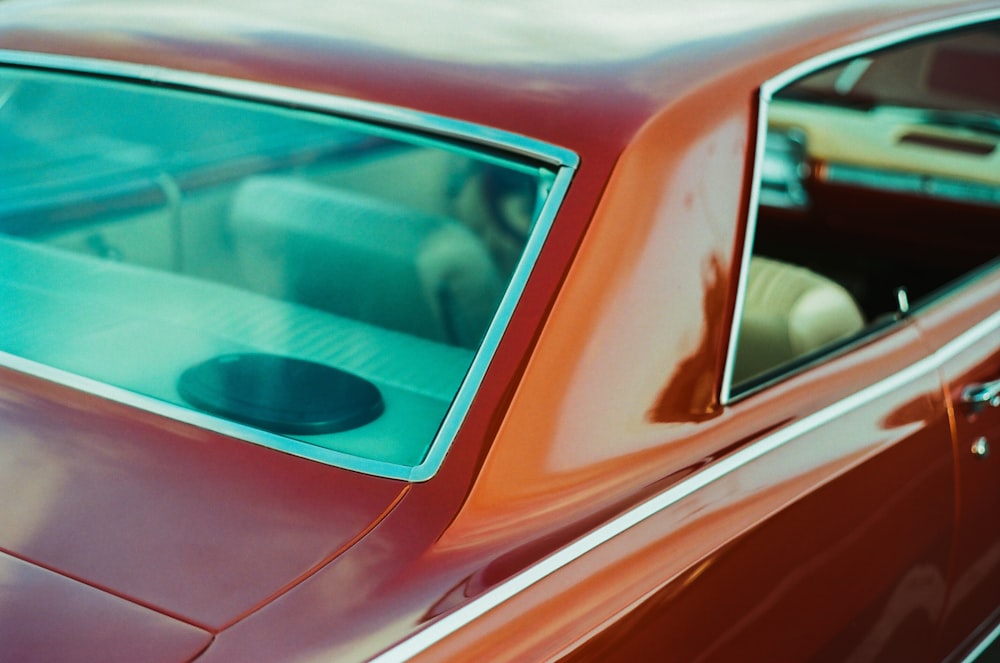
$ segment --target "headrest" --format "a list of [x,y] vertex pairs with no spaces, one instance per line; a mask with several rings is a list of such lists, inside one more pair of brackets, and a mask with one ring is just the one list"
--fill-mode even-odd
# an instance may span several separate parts
[[733,381],[738,383],[859,331],[864,327],[864,317],[849,292],[834,281],[801,267],[754,255],[750,262],[743,312],[740,325]]

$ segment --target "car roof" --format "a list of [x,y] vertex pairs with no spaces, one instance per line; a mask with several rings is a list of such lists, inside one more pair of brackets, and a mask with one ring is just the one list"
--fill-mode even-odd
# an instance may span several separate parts
[[[0,48],[66,54],[167,67],[316,90],[405,107],[521,133],[584,153],[615,155],[650,117],[692,88],[752,59],[776,58],[774,74],[782,70],[781,54],[814,42],[817,52],[851,32],[862,38],[891,13],[894,28],[905,24],[906,16],[928,15],[957,1],[897,0],[874,5],[868,0],[800,0],[794,4],[777,0],[621,0],[615,3],[580,0],[553,0],[540,5],[529,0],[494,0],[488,3],[447,0],[413,3],[408,0],[370,0],[366,3],[313,0],[174,0],[162,3],[138,3],[133,0],[6,0],[0,4]],[[762,81],[748,81],[749,93]]]

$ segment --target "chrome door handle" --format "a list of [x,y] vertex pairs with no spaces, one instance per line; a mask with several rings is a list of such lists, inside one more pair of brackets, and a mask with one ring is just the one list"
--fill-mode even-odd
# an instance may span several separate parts
[[973,412],[977,412],[987,407],[1000,407],[1000,380],[995,380],[990,382],[973,384],[968,386],[962,391],[961,398],[962,402]]

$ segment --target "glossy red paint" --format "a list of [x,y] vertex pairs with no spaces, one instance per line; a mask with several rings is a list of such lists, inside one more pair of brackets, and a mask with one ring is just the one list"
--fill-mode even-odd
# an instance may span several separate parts
[[[954,503],[951,492],[951,449],[935,376],[931,376],[810,432],[760,461],[748,465],[636,527],[527,590],[521,598],[484,616],[480,623],[427,651],[427,660],[459,660],[473,655],[502,660],[524,660],[567,654],[590,660],[632,660],[659,654],[671,660],[730,660],[750,654],[757,660],[841,660],[853,651],[877,660],[889,654],[917,654],[928,648],[943,604]],[[826,399],[852,393],[857,370],[890,375],[914,361],[914,333],[908,329],[817,375],[803,376],[777,391],[748,399],[694,433],[660,427],[663,445],[679,448],[696,443],[731,454],[725,445],[751,426],[761,438],[783,423],[799,421]],[[547,623],[545,631],[531,631],[529,624]]]
[[321,567],[378,523],[401,500],[406,485],[325,467],[149,415],[138,415],[130,408],[67,389],[54,389],[43,381],[6,370],[0,401],[4,430],[0,467],[10,498],[0,512],[2,551],[211,632],[237,621]]
[[211,633],[68,578],[6,555],[0,555],[0,575],[3,579],[2,599],[3,605],[0,635],[6,655],[18,660],[59,660],[69,657],[81,661],[175,661],[192,659],[211,643]]
[[[973,447],[981,439],[994,447],[1000,433],[1000,419],[995,408],[973,408],[963,402],[963,392],[971,386],[997,380],[1000,375],[1000,354],[995,333],[990,339],[962,351],[942,371],[955,443],[955,461],[957,472],[959,511],[956,551],[952,563],[943,640],[939,649],[942,655],[961,645],[969,636],[967,624],[986,622],[996,609],[994,598],[1000,590],[1000,547],[997,542],[996,510],[998,506],[996,487],[1000,479],[990,458],[978,456]],[[936,307],[920,319],[919,323],[931,347],[942,345],[961,332],[961,325],[972,325],[1000,310],[1000,281],[995,273],[981,278],[960,297]]]
[[[749,204],[759,85],[801,61],[845,44],[993,3],[929,2],[879,8],[867,2],[781,4],[777,2],[637,4],[618,27],[577,3],[507,19],[455,3],[372,6],[350,19],[323,3],[296,1],[276,9],[239,2],[174,1],[167,8],[119,0],[54,3],[6,1],[0,5],[0,47],[133,62],[266,82],[403,106],[528,135],[577,151],[582,163],[487,377],[440,472],[428,482],[410,485],[315,464],[4,370],[0,399],[0,468],[9,497],[0,511],[0,546],[7,555],[16,618],[0,617],[0,637],[35,622],[26,597],[55,595],[55,657],[90,648],[97,611],[118,624],[107,650],[146,659],[145,643],[165,660],[366,660],[484,597],[615,518],[651,503],[680,483],[852,397],[864,385],[892,379],[994,314],[999,306],[997,269],[970,289],[830,361],[734,403],[721,403],[721,388]],[[416,656],[422,660],[870,660],[915,660],[933,649],[938,659],[960,650],[997,605],[1000,532],[982,526],[997,507],[996,468],[966,452],[974,438],[1000,439],[996,416],[966,414],[957,403],[966,384],[1000,378],[996,331],[940,371],[927,371],[814,426],[662,509],[434,642]],[[402,37],[442,23],[469,43],[406,42]],[[539,23],[574,26],[529,44],[514,38]],[[407,29],[384,37],[380,11],[403,12]],[[21,660],[48,656],[26,644]]]

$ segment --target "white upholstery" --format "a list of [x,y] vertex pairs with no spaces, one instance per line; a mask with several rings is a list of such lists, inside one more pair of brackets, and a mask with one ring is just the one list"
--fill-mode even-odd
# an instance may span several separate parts
[[838,284],[807,269],[754,255],[750,263],[743,313],[740,326],[733,382],[738,383],[840,339],[850,336],[863,328],[864,318],[859,308],[847,290]]
[[290,177],[271,176],[248,179],[235,194],[230,221],[238,259],[247,286],[252,290],[373,324],[456,345],[474,347],[483,335],[502,294],[502,283],[490,254],[475,234],[453,219],[423,214],[367,196]]

